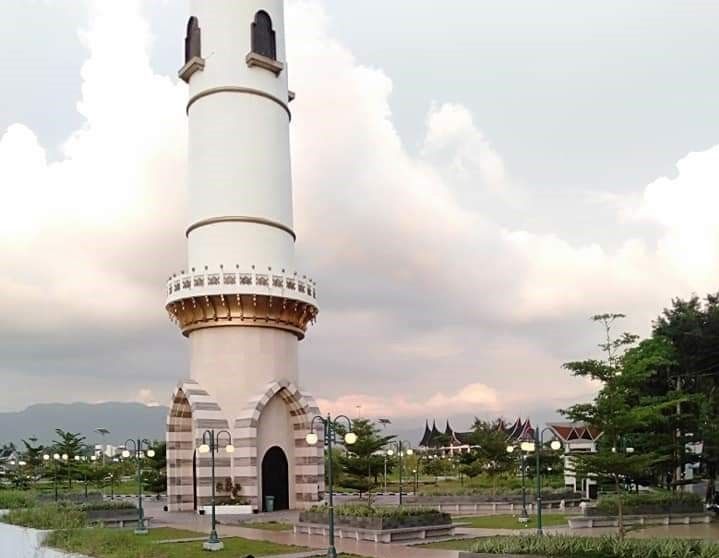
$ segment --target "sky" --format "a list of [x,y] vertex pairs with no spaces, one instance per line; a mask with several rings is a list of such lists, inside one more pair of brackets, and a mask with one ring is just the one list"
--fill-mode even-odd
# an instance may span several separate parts
[[[471,417],[527,416],[546,421],[561,407],[591,398],[597,386],[568,376],[561,363],[597,355],[602,332],[588,317],[599,312],[625,312],[621,328],[647,336],[653,320],[673,298],[716,291],[719,272],[719,103],[717,3],[693,1],[584,2],[377,0],[286,0],[289,85],[295,92],[291,138],[298,259],[319,285],[320,316],[300,347],[301,383],[328,410],[390,419],[402,426],[452,418],[458,428],[468,427]],[[179,0],[15,0],[4,7],[6,26],[0,40],[0,66],[4,71],[0,124],[0,338],[1,410],[17,410],[35,402],[119,400],[166,403],[177,380],[188,375],[187,343],[164,313],[164,279],[185,266],[186,85],[175,76],[182,62],[187,4]]]

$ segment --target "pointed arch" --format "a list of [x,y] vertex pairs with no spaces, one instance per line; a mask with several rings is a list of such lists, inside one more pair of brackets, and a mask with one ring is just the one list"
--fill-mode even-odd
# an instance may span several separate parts
[[276,36],[270,15],[265,10],[260,10],[255,15],[254,20],[251,26],[251,51],[255,53],[273,60],[277,60],[276,41]]
[[[179,383],[172,395],[172,401],[167,419],[166,439],[167,447],[168,508],[172,511],[193,511],[195,507],[209,504],[211,492],[211,473],[209,457],[195,455],[195,450],[201,443],[202,433],[208,429],[228,429],[229,425],[219,405],[196,381],[187,379]],[[231,477],[231,460],[227,457],[216,457],[216,478]]]
[[254,507],[260,509],[262,504],[260,488],[257,484],[257,471],[259,457],[257,451],[258,425],[264,409],[275,396],[280,397],[287,407],[291,420],[291,427],[294,434],[294,493],[295,507],[306,507],[319,501],[319,493],[324,492],[324,449],[322,443],[312,446],[306,443],[305,435],[309,432],[311,419],[320,412],[317,405],[309,395],[304,394],[292,383],[285,380],[268,384],[265,391],[250,399],[250,403],[235,421],[233,436],[238,447],[233,462],[236,479],[243,487],[243,494],[248,497]]

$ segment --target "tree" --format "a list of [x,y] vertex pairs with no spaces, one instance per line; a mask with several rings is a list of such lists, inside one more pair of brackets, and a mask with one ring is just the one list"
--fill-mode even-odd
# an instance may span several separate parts
[[72,487],[72,475],[77,470],[75,462],[73,458],[82,454],[86,450],[85,440],[85,436],[81,436],[80,433],[71,433],[58,428],[55,431],[57,435],[57,439],[53,442],[55,451],[61,455],[68,455],[67,461],[62,460],[62,466],[70,487]]
[[[154,457],[145,459],[144,462],[146,467],[143,473],[143,486],[146,491],[159,495],[167,491],[167,474],[166,445],[166,441],[155,441],[151,446],[155,453]],[[234,495],[233,486],[229,492]]]
[[35,485],[38,479],[42,476],[43,454],[45,449],[43,445],[37,443],[37,438],[31,437],[26,440],[23,438],[22,442],[25,447],[24,456],[24,460],[26,463],[26,470],[30,478],[33,485]]
[[664,425],[677,402],[676,398],[664,396],[647,396],[644,392],[644,385],[652,380],[660,372],[673,364],[673,353],[671,347],[660,339],[645,340],[637,348],[629,349],[638,337],[626,332],[617,338],[612,337],[611,328],[613,321],[625,317],[621,314],[600,314],[591,319],[600,322],[605,326],[606,342],[600,345],[607,355],[606,361],[591,359],[566,363],[564,367],[574,375],[600,381],[604,384],[592,403],[575,405],[560,412],[572,420],[589,424],[602,432],[597,453],[576,455],[576,470],[581,474],[594,476],[612,483],[618,496],[618,511],[619,537],[625,535],[622,499],[622,485],[629,479],[635,479],[659,459],[656,453],[649,447],[634,453],[627,451],[634,439],[643,437],[650,430]]
[[[674,450],[671,461],[674,485],[681,482],[680,474],[685,463],[694,457],[685,454],[686,442],[702,442],[703,447],[699,459],[702,472],[709,481],[707,491],[707,501],[714,501],[715,479],[719,470],[719,348],[719,294],[709,294],[702,300],[693,295],[689,300],[673,299],[671,307],[664,310],[653,324],[653,336],[667,339],[677,353],[677,363],[667,376],[663,385],[659,386],[665,392],[672,391],[693,397],[691,401],[679,405],[676,410],[676,428],[672,431]],[[690,439],[688,433],[694,434]]]
[[471,478],[484,473],[492,480],[492,495],[496,496],[498,480],[501,476],[508,473],[512,467],[512,459],[507,450],[507,438],[503,429],[499,428],[498,422],[488,422],[475,417],[469,442],[472,447],[471,452],[459,454],[460,471]]
[[[357,436],[357,443],[347,447],[345,453],[338,459],[342,473],[342,481],[344,486],[357,489],[361,493],[370,491],[377,483],[379,477],[384,471],[384,457],[381,451],[396,437],[392,435],[383,435],[379,426],[375,423],[367,419],[354,419],[352,429]],[[338,434],[343,434],[343,429],[338,427]]]

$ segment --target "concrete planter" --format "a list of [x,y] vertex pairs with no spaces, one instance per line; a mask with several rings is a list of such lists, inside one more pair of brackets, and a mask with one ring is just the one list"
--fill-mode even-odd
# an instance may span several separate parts
[[[521,495],[498,495],[494,496],[477,494],[468,494],[466,495],[428,495],[410,496],[406,499],[408,503],[434,504],[479,503],[521,503],[522,499]],[[581,501],[581,494],[574,492],[543,494],[542,498],[544,503],[564,501]],[[534,495],[528,495],[528,500],[533,501]]]
[[[409,503],[404,506],[409,508],[414,507],[430,508],[453,515],[475,515],[479,514],[507,512],[512,513],[522,508],[521,500],[517,502],[503,501],[490,502],[469,500],[465,501],[442,500],[440,501],[436,500],[432,503]],[[562,510],[572,508],[577,509],[582,500],[569,500],[549,501],[543,500],[542,507],[543,510],[555,509]],[[533,512],[535,507],[535,502],[530,500],[527,504],[528,511]]]
[[[663,506],[650,505],[628,506],[624,513],[628,515],[677,515],[703,513],[704,511],[702,504],[680,503],[673,503]],[[588,517],[603,517],[616,515],[616,513],[608,513],[596,507],[587,507],[583,514]]]
[[[398,529],[430,526],[447,525],[451,524],[451,515],[434,513],[432,514],[397,517],[366,517],[344,516],[335,515],[335,525],[362,529],[379,530]],[[328,514],[324,512],[315,512],[308,511],[300,513],[300,522],[316,524],[327,524],[329,520]]]
[[[690,513],[686,514],[661,514],[629,515],[623,516],[625,526],[644,525],[666,525],[710,523],[714,517],[713,514],[701,513]],[[618,520],[617,516],[583,516],[581,517],[569,518],[568,522],[571,529],[593,528],[606,527],[618,527]]]
[[[369,541],[379,543],[390,543],[402,541],[427,540],[439,538],[450,537],[454,535],[454,527],[451,523],[443,525],[432,525],[400,528],[396,529],[369,529],[344,525],[335,525],[335,536],[339,538],[346,538],[361,541]],[[329,529],[328,524],[317,524],[300,522],[294,526],[294,533],[327,536]]]
[[[253,514],[253,509],[252,505],[217,505],[215,508],[216,515],[249,515]],[[212,511],[212,506],[203,506],[202,511],[207,515],[211,515]]]

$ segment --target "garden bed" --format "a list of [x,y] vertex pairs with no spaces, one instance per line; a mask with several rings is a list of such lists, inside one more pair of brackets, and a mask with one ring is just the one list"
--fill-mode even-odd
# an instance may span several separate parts
[[615,537],[583,537],[559,535],[555,536],[547,535],[540,537],[526,536],[494,537],[476,540],[471,545],[471,551],[459,555],[463,558],[483,558],[487,556],[498,556],[507,557],[512,556],[554,558],[633,558],[637,557],[686,558],[714,558],[719,556],[719,545],[713,542],[678,539],[630,539],[620,540]]
[[[450,515],[430,509],[384,508],[371,507],[364,505],[346,505],[335,508],[335,534],[340,538],[348,538],[388,543],[403,540],[425,539],[450,536],[455,532]],[[327,507],[315,507],[300,514],[300,522],[295,527],[295,533],[326,535],[328,531],[329,516]]]
[[[376,530],[398,529],[412,527],[420,527],[436,525],[450,525],[452,520],[450,515],[433,509],[391,508],[372,507],[364,505],[347,505],[335,507],[335,525]],[[311,509],[300,513],[300,522],[318,524],[327,524],[329,520],[329,514],[326,506],[316,506]]]
[[701,513],[705,512],[703,500],[697,495],[692,493],[682,493],[654,492],[641,494],[624,494],[620,496],[603,496],[596,505],[585,509],[584,516],[592,517],[617,516],[619,509],[619,498],[621,497],[622,506],[624,515],[681,515]]

